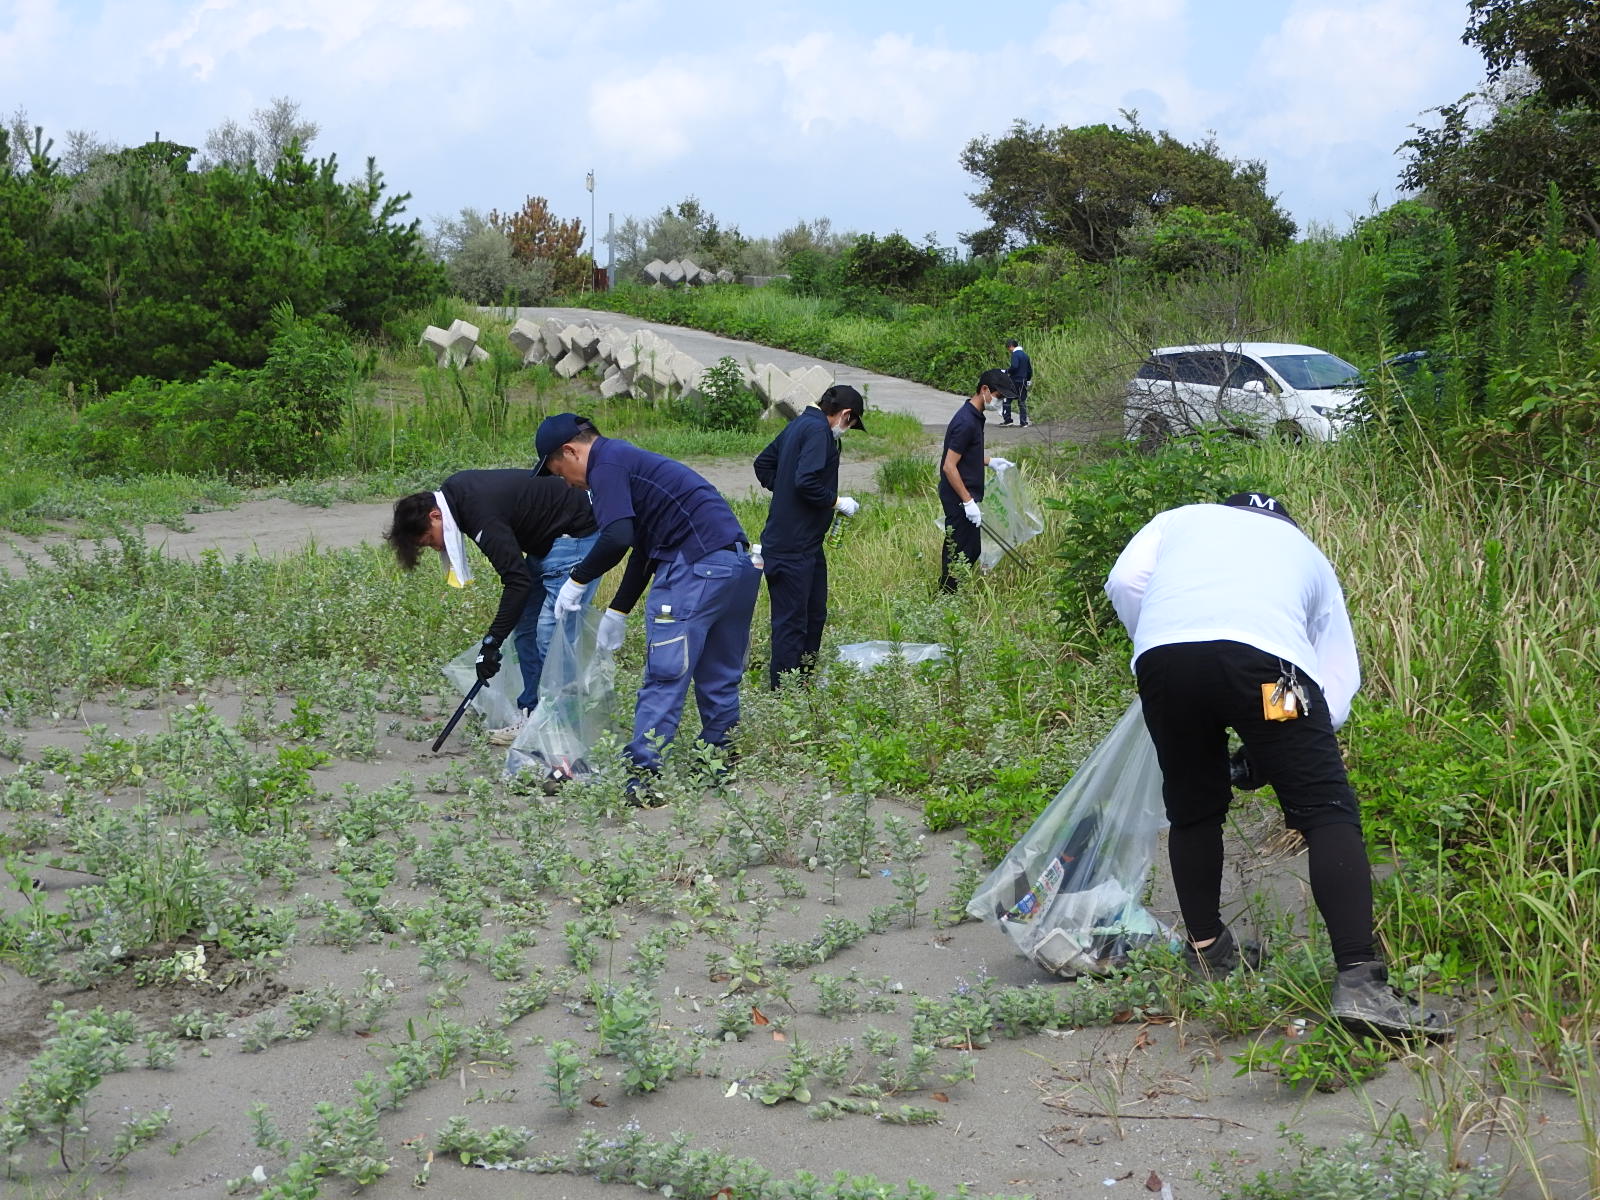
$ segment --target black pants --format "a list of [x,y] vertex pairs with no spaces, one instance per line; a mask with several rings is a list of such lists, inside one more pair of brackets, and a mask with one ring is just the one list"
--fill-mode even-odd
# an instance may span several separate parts
[[[941,481],[939,493],[943,510],[946,531],[941,556],[940,590],[948,593],[957,591],[958,583],[950,568],[956,554],[971,564],[977,564],[981,551],[981,540],[978,526],[974,525],[965,514],[963,503],[948,484]],[[973,498],[981,502],[982,491],[972,490]]]
[[795,670],[810,671],[819,652],[827,614],[827,566],[824,551],[820,548],[808,555],[784,555],[764,554],[766,576],[771,608],[771,647],[769,673],[770,687],[778,688],[781,674]]
[[1261,684],[1275,684],[1283,665],[1277,657],[1235,641],[1172,644],[1153,648],[1138,657],[1136,672],[1144,715],[1164,775],[1163,794],[1170,825],[1169,850],[1175,886],[1190,938],[1200,942],[1221,932],[1220,899],[1223,862],[1223,822],[1231,802],[1227,730],[1238,732],[1255,772],[1274,786],[1288,827],[1302,831],[1308,843],[1312,894],[1328,929],[1337,963],[1342,967],[1375,959],[1370,868],[1360,827],[1359,808],[1347,778],[1322,691],[1303,671],[1298,672],[1310,702],[1310,713],[1290,721],[1268,721],[1263,714]]
[[[1018,396],[1016,400],[1020,422],[1024,425],[1028,424],[1027,400],[1030,383],[1018,384]],[[1012,400],[1002,397],[1002,421],[1008,423],[1012,421]]]

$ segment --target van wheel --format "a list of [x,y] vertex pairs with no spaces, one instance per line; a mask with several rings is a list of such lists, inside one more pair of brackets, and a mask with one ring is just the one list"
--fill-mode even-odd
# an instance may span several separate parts
[[1276,423],[1273,431],[1275,436],[1283,441],[1296,444],[1303,442],[1305,438],[1304,430],[1298,423],[1292,420],[1283,420]]
[[1135,429],[1135,440],[1140,453],[1153,454],[1159,451],[1171,437],[1171,426],[1166,418],[1158,414],[1147,414],[1140,419]]

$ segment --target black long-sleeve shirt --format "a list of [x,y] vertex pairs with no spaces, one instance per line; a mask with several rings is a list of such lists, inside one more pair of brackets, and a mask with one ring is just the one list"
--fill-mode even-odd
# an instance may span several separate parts
[[447,478],[440,487],[458,527],[487,557],[503,583],[500,604],[487,634],[501,644],[511,634],[532,593],[536,582],[526,566],[525,557],[544,558],[559,536],[585,537],[597,529],[587,492],[569,487],[559,477],[540,477],[525,469],[461,471]]
[[809,407],[796,416],[754,460],[755,475],[763,487],[774,493],[762,539],[763,556],[808,555],[820,549],[831,522],[838,495],[840,449],[826,418],[819,408]]

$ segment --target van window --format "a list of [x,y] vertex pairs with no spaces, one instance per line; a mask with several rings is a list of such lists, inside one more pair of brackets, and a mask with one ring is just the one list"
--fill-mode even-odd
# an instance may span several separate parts
[[1359,375],[1358,368],[1334,355],[1325,353],[1312,353],[1269,357],[1265,360],[1297,391],[1337,388],[1354,385]]
[[1137,371],[1137,378],[1151,380],[1171,381],[1175,378],[1174,369],[1174,356],[1152,356],[1143,362]]
[[1227,359],[1222,353],[1209,351],[1184,354],[1178,367],[1178,378],[1180,382],[1214,386],[1221,386],[1227,374]]
[[1269,390],[1277,390],[1262,366],[1253,359],[1240,357],[1232,360],[1232,368],[1227,377],[1225,386],[1235,389],[1242,389],[1247,382],[1259,382],[1267,386]]

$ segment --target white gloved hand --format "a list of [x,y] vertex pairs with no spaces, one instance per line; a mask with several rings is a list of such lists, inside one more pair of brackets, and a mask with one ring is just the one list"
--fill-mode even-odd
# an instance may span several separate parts
[[596,644],[599,649],[609,652],[613,652],[620,648],[624,639],[627,615],[613,609],[607,609],[599,623],[596,635]]
[[849,496],[839,496],[836,500],[835,509],[843,516],[847,518],[852,517],[856,514],[859,508],[859,502]]
[[561,585],[554,604],[554,614],[558,619],[572,613],[580,612],[584,606],[584,593],[587,585],[581,584],[570,578]]
[[989,465],[997,471],[1013,468],[1015,464],[1009,460],[1002,457],[995,456],[990,458]]
[[974,526],[981,526],[982,522],[982,515],[977,500],[970,500],[965,502],[963,507],[965,514]]

